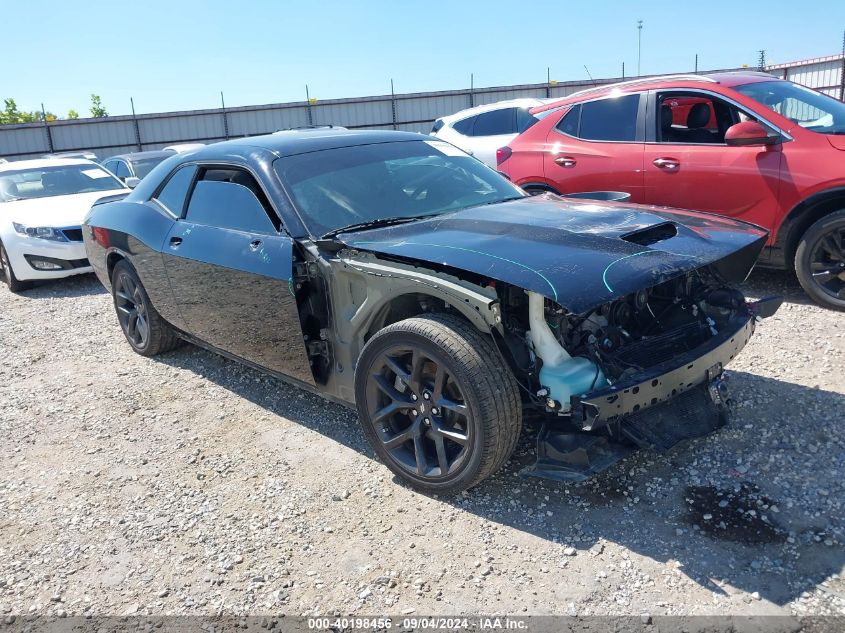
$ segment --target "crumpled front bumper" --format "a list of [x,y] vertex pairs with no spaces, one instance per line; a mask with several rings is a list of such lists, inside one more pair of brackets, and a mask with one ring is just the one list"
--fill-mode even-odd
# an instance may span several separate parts
[[783,299],[776,297],[749,304],[747,313],[735,316],[722,330],[702,345],[689,352],[655,365],[610,386],[571,399],[572,413],[569,424],[544,423],[537,438],[537,462],[525,474],[554,480],[575,482],[587,479],[641,448],[666,451],[682,441],[709,434],[727,423],[732,403],[723,374],[725,365],[736,357],[754,333],[756,318],[769,316],[777,310]]
[[725,328],[702,345],[689,352],[648,368],[622,381],[581,396],[573,396],[571,400],[572,420],[584,431],[594,430],[618,419],[670,401],[689,390],[714,380],[722,374],[724,368],[746,345],[755,329],[755,316],[742,315],[734,318]]

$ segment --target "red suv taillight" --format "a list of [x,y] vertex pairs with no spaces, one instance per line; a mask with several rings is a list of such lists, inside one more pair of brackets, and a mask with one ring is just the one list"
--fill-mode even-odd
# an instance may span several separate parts
[[496,156],[497,166],[502,164],[505,161],[512,155],[512,151],[510,147],[506,146],[499,148],[496,152]]

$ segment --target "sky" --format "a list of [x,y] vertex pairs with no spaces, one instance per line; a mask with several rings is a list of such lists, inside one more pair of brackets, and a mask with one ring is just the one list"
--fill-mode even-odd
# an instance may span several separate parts
[[133,3],[0,0],[3,54],[0,70],[0,98],[13,97],[22,111],[44,108],[64,118],[71,107],[86,117],[92,92],[100,96],[110,115],[131,113],[130,97],[139,113],[219,107],[222,90],[227,107],[305,100],[306,84],[312,97],[320,99],[389,94],[391,78],[397,93],[457,89],[469,86],[472,73],[475,87],[544,82],[548,66],[552,79],[562,81],[620,76],[624,62],[627,75],[635,74],[637,63],[637,20],[643,20],[641,73],[691,72],[698,53],[700,70],[756,65],[759,49],[765,49],[768,64],[835,54],[842,50],[845,9],[844,0],[814,0],[811,11],[784,0],[697,3],[681,1],[558,1],[366,0],[339,2],[332,0],[148,0]]

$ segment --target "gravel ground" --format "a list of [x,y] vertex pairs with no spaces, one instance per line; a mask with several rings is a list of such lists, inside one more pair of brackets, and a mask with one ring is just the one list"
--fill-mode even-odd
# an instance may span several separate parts
[[565,485],[520,476],[534,449],[528,435],[505,471],[459,498],[426,497],[398,484],[367,448],[352,412],[190,345],[153,360],[135,355],[123,339],[108,297],[92,275],[44,285],[16,297],[0,286],[0,614],[349,614],[513,613],[518,614],[845,614],[845,494],[845,441],[841,430],[845,405],[845,316],[811,305],[789,274],[754,273],[745,290],[753,297],[782,292],[788,299],[778,314],[765,322],[729,372],[739,408],[732,424],[714,435],[684,444],[665,455],[640,452],[584,485]]

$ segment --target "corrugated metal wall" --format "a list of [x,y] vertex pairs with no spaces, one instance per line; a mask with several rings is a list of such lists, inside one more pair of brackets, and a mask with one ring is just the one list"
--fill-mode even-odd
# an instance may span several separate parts
[[845,99],[843,68],[845,61],[842,54],[825,57],[774,65],[767,67],[767,71],[777,76],[814,89],[841,100]]
[[[570,82],[534,84],[438,92],[403,94],[320,101],[313,103],[300,102],[247,107],[111,117],[100,119],[61,120],[50,123],[0,126],[0,156],[11,160],[37,157],[50,152],[90,150],[102,158],[131,151],[155,149],[179,142],[214,142],[232,138],[268,133],[284,128],[331,124],[349,127],[385,128],[428,133],[434,119],[473,106],[522,97],[548,98],[563,97],[583,88],[619,81],[623,78],[610,78],[587,82]],[[768,71],[841,98],[843,58],[839,56],[767,67]]]

